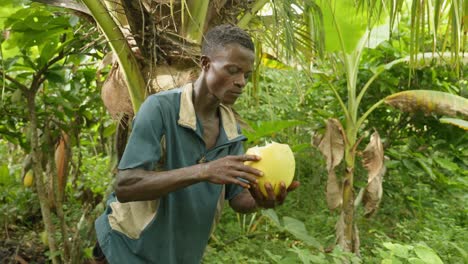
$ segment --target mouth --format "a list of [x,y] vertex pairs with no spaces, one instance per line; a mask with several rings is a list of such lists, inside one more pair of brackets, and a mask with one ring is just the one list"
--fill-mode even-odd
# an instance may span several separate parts
[[231,92],[231,94],[238,97],[242,95],[242,92]]

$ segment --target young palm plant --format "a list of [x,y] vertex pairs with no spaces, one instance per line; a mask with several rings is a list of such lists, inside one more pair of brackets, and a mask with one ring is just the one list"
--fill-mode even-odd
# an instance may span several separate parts
[[[322,78],[334,92],[344,114],[344,120],[328,119],[325,134],[317,145],[325,157],[328,172],[327,189],[327,203],[330,210],[338,209],[340,215],[336,227],[336,241],[344,250],[359,253],[360,244],[358,230],[355,221],[355,207],[362,202],[365,208],[364,215],[369,217],[377,210],[382,194],[382,180],[385,173],[383,146],[377,131],[372,134],[369,143],[362,153],[363,166],[368,172],[368,185],[355,197],[354,185],[355,169],[357,157],[357,148],[363,137],[358,136],[369,114],[384,102],[406,111],[422,110],[427,113],[435,112],[440,114],[468,116],[468,100],[458,96],[446,93],[424,90],[409,90],[386,97],[377,102],[361,115],[359,110],[362,100],[373,81],[383,72],[396,64],[412,60],[419,57],[414,54],[406,58],[400,59],[379,67],[375,71],[373,75],[360,90],[357,84],[357,76],[362,53],[364,48],[370,43],[369,38],[372,34],[371,29],[382,21],[381,11],[378,19],[374,19],[374,23],[369,22],[368,14],[373,15],[374,10],[381,10],[375,7],[371,10],[364,10],[354,16],[346,15],[342,12],[349,12],[350,8],[354,8],[354,1],[339,1],[327,0],[322,2],[321,7],[323,12],[328,41],[327,49],[332,51],[339,50],[335,54],[346,76],[347,86],[347,98],[342,98],[325,73],[321,73]],[[345,164],[342,177],[336,177],[335,168],[344,160]],[[465,121],[459,119],[444,121],[455,123],[462,127]]]

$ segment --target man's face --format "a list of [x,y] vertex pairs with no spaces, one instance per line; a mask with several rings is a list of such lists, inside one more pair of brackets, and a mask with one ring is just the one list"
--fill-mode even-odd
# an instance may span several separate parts
[[209,91],[224,104],[229,105],[233,105],[239,96],[240,96],[247,81],[252,72],[255,56],[254,52],[238,44],[229,44],[224,47],[217,50],[208,56],[208,62],[204,65],[204,69],[206,76],[206,83]]

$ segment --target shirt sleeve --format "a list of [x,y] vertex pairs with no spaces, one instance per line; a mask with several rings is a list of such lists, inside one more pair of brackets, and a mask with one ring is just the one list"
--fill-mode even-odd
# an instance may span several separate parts
[[123,155],[118,167],[121,170],[137,168],[148,170],[153,170],[161,157],[161,146],[160,142],[164,132],[163,117],[160,104],[156,96],[150,96],[145,101],[140,108],[133,122],[133,127]]
[[[236,184],[226,184],[226,188],[225,197],[226,200],[230,200],[236,196],[244,190],[244,188]],[[230,155],[240,155],[244,154],[243,142],[241,141],[237,142],[236,143],[232,148]]]

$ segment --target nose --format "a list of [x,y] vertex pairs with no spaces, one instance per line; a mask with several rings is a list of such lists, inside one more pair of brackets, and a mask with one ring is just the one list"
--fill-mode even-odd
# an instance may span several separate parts
[[246,84],[246,79],[243,74],[239,74],[239,78],[238,76],[234,81],[234,85],[238,86],[239,88],[243,88]]

